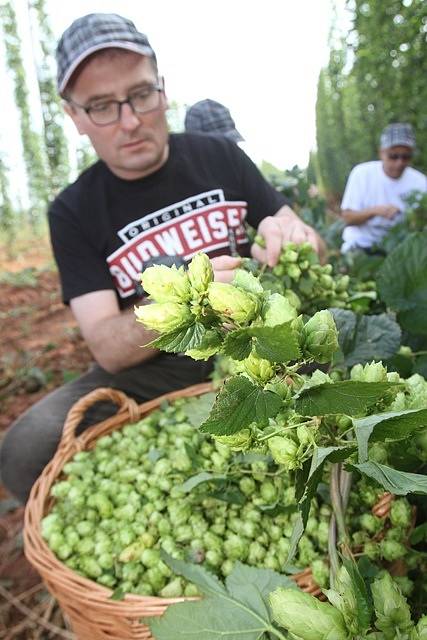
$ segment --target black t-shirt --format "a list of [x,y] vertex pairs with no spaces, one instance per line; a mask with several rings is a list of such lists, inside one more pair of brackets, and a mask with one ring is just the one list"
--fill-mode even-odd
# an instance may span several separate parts
[[60,273],[64,301],[94,291],[109,289],[117,291],[120,307],[126,307],[135,302],[135,284],[146,260],[161,255],[179,255],[188,260],[200,250],[212,256],[230,253],[230,241],[235,244],[240,255],[248,255],[248,241],[243,222],[245,218],[255,229],[265,216],[272,215],[286,202],[285,198],[268,184],[252,161],[235,144],[224,138],[191,134],[175,134],[170,136],[170,151],[168,160],[158,171],[142,179],[124,180],[114,175],[102,161],[95,163],[57,197],[50,207],[49,219],[53,249]]

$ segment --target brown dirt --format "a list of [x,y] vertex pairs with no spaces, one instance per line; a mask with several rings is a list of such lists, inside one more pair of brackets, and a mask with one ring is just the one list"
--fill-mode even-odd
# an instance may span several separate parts
[[[0,439],[14,419],[48,392],[87,369],[91,358],[69,309],[61,303],[58,275],[53,268],[53,263],[46,239],[42,238],[40,242],[11,259],[0,261]],[[59,638],[64,625],[60,612],[41,584],[38,576],[23,556],[21,536],[23,517],[23,510],[6,493],[0,484],[0,638],[14,639]],[[57,634],[43,626],[47,621],[58,628]],[[0,247],[0,255],[7,256],[4,246]]]

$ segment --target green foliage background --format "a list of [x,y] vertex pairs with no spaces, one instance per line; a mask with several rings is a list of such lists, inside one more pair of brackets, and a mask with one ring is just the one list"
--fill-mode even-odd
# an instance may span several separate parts
[[337,197],[342,194],[349,171],[356,163],[376,159],[381,130],[390,122],[410,122],[416,131],[418,153],[413,164],[425,173],[427,169],[427,114],[426,109],[427,97],[427,4],[424,0],[353,0],[347,2],[347,7],[351,12],[351,28],[345,39],[332,47],[328,66],[319,75],[316,110],[319,180],[326,194]]

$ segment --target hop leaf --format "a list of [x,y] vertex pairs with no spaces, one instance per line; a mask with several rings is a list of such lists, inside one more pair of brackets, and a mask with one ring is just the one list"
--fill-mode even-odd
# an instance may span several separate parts
[[186,305],[173,302],[166,302],[162,303],[156,303],[135,307],[135,314],[137,317],[137,321],[142,323],[148,328],[162,333],[166,333],[188,324],[192,321],[192,316],[189,309]]
[[316,313],[304,326],[304,334],[305,338],[304,345],[304,350],[310,355],[319,363],[325,363],[330,361],[334,352],[338,350],[338,332],[332,314],[327,310],[323,310]]
[[177,269],[175,265],[168,267],[164,265],[155,265],[147,269],[142,273],[141,282],[146,292],[157,302],[185,302],[189,300],[191,296],[190,282],[188,276],[183,267]]
[[214,280],[214,274],[211,262],[206,254],[198,253],[192,259],[188,266],[188,276],[191,288],[192,297],[205,294],[209,285]]
[[216,313],[241,325],[250,322],[256,315],[258,308],[258,304],[255,298],[251,294],[244,292],[231,284],[218,282],[211,282],[208,287],[208,299],[211,307]]
[[330,604],[320,601],[306,593],[296,590],[279,588],[271,593],[269,598],[274,620],[283,627],[303,640],[346,640],[350,637],[347,632],[342,614]]

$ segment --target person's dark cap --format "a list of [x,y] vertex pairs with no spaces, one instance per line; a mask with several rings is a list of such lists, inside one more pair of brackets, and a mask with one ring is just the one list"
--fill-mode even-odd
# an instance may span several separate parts
[[237,130],[233,119],[228,108],[220,103],[210,99],[206,99],[198,102],[187,109],[185,120],[185,130],[189,132],[196,132],[204,134],[217,134],[225,136],[236,142],[245,140]]
[[77,19],[67,28],[59,41],[56,52],[57,68],[57,85],[60,96],[74,72],[83,60],[96,51],[107,48],[121,48],[151,57],[155,60],[156,56],[146,36],[142,33],[138,32],[133,22],[116,14],[92,13]]
[[415,136],[411,125],[407,123],[392,123],[385,128],[381,134],[380,143],[381,149],[387,149],[396,146],[404,146],[412,148],[415,148]]

